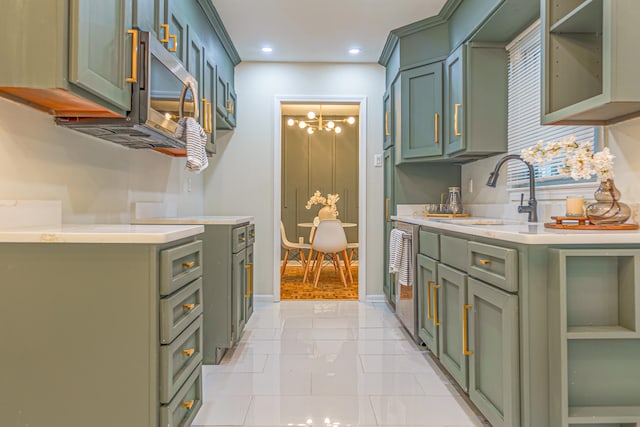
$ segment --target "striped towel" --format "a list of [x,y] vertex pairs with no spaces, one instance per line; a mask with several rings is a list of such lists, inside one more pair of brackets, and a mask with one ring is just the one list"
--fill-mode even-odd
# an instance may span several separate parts
[[389,253],[389,273],[398,273],[398,280],[400,285],[412,286],[412,273],[411,275],[413,261],[411,257],[412,251],[412,238],[406,238],[404,236],[409,234],[399,229],[392,229],[390,234]]
[[207,138],[206,134],[198,122],[193,118],[189,117],[185,118],[184,117],[178,120],[178,127],[176,131],[175,136],[186,143],[187,158],[186,169],[191,172],[198,173],[206,169],[208,165],[208,161],[205,149]]

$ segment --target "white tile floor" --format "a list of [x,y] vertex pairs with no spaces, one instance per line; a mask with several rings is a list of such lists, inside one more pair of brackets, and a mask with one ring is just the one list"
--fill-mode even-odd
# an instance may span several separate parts
[[431,361],[424,349],[413,344],[397,320],[384,303],[367,304],[354,301],[285,301],[278,303],[258,303],[238,347],[227,354],[220,365],[203,366],[203,406],[194,422],[193,426],[298,426],[302,427],[391,426],[468,427],[483,425]]

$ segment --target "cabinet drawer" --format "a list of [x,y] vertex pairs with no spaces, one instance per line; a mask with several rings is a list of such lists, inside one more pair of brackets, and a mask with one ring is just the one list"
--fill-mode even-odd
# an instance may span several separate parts
[[168,249],[161,251],[160,272],[160,291],[161,295],[167,295],[173,292],[202,275],[202,241],[196,241],[177,247]]
[[177,336],[195,319],[203,312],[202,300],[202,278],[199,278],[193,282],[169,297],[160,300],[160,339],[162,344],[168,344]]
[[469,242],[468,247],[468,273],[472,276],[494,285],[504,290],[514,292],[518,291],[518,285],[517,250],[474,242]]
[[467,241],[463,239],[442,235],[440,238],[441,262],[466,272],[468,262],[466,258],[467,250]]
[[160,346],[160,403],[168,403],[176,392],[179,389],[196,366],[200,365],[202,358],[202,317],[200,316],[191,325],[170,344]]
[[247,243],[247,226],[243,226],[232,229],[232,253],[236,253],[244,249]]
[[189,427],[202,405],[202,392],[201,365],[198,365],[175,396],[168,405],[162,405],[160,408],[160,426],[167,427]]
[[255,243],[255,224],[249,224],[247,227],[247,245],[251,245]]
[[420,253],[433,259],[440,260],[440,247],[439,234],[426,231],[421,229],[419,233],[419,243]]

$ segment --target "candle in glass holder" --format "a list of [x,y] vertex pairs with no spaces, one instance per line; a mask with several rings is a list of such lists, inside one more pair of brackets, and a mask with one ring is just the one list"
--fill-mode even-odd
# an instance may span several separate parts
[[566,202],[566,216],[584,216],[584,197],[567,197]]

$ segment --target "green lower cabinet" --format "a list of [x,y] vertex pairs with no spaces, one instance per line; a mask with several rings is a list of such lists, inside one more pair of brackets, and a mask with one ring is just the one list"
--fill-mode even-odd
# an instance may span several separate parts
[[430,351],[437,356],[439,355],[438,338],[438,326],[436,326],[433,294],[436,283],[437,265],[437,261],[418,253],[417,258],[418,306],[418,334]]
[[464,307],[467,303],[467,275],[462,272],[441,264],[438,267],[438,282],[434,293],[437,305],[436,319],[439,323],[440,361],[449,373],[464,390],[468,390],[468,375],[467,357],[463,353],[463,313]]
[[249,245],[246,250],[245,278],[244,287],[244,293],[243,298],[245,307],[246,321],[250,318],[253,313],[254,307],[254,298],[253,294],[254,280],[254,275],[253,271],[254,263],[254,250],[253,245]]
[[468,278],[468,301],[466,318],[468,322],[468,341],[463,345],[468,346],[469,378],[469,397],[494,427],[520,427],[520,398],[518,296],[507,293],[473,278]]
[[246,307],[244,301],[244,295],[246,271],[246,251],[242,249],[242,251],[232,255],[232,274],[233,280],[232,291],[234,296],[233,300],[232,317],[233,321],[234,339],[233,337],[234,344],[238,342],[241,336],[245,326],[247,318],[246,311]]

